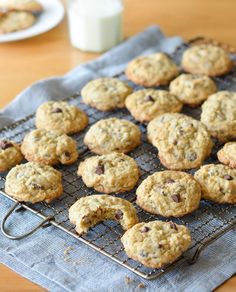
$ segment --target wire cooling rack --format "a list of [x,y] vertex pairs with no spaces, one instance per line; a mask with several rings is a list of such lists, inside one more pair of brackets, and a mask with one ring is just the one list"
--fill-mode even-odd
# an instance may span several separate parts
[[[80,157],[78,162],[70,166],[61,166],[55,167],[63,173],[64,192],[62,196],[50,204],[40,203],[34,205],[30,204],[22,204],[9,197],[4,191],[5,174],[0,177],[0,194],[15,202],[13,206],[6,215],[2,222],[2,230],[5,235],[12,239],[20,239],[30,235],[41,227],[46,227],[49,225],[54,225],[70,235],[74,237],[123,266],[137,274],[147,279],[151,279],[156,278],[171,270],[183,261],[187,261],[191,264],[196,262],[200,254],[203,249],[236,225],[236,206],[232,205],[220,205],[205,201],[200,202],[200,207],[197,211],[182,218],[172,219],[175,223],[186,225],[190,230],[192,237],[192,244],[188,251],[176,262],[162,269],[154,269],[148,268],[137,262],[128,258],[124,251],[120,238],[124,232],[118,222],[106,221],[94,227],[85,235],[79,236],[75,233],[74,226],[69,222],[68,215],[68,210],[71,205],[81,197],[91,195],[97,192],[86,187],[82,181],[76,174],[77,169],[79,162],[92,155],[83,143],[83,138],[87,129],[81,133],[72,136],[77,140]],[[149,175],[157,171],[164,170],[157,157],[157,152],[156,148],[149,144],[146,138],[146,126],[141,124],[133,119],[126,109],[109,112],[101,112],[89,107],[82,103],[79,94],[74,94],[76,95],[67,99],[70,103],[78,106],[86,112],[90,119],[90,125],[101,119],[113,116],[129,120],[139,125],[142,132],[142,145],[130,153],[140,166],[141,172],[139,183]],[[23,211],[26,209],[40,217],[42,221],[39,226],[33,227],[32,231],[21,236],[14,236],[9,234],[5,226],[7,220],[14,211]],[[0,131],[0,138],[10,139],[20,143],[26,133],[34,128],[35,118],[33,114]],[[160,216],[150,214],[138,207],[135,203],[135,189],[132,191],[117,196],[128,200],[135,205],[140,221],[150,221],[158,219],[166,221],[168,220]],[[236,70],[224,77],[214,78],[220,90],[233,90],[236,83]],[[206,42],[204,38],[198,38],[190,42],[183,44],[176,50],[172,56],[177,63],[179,64],[183,51],[193,43]],[[200,115],[200,108],[192,109],[188,107],[184,107],[183,112],[198,119]],[[221,146],[216,142],[211,157],[204,163],[217,163],[216,153]],[[115,77],[117,77],[129,83],[136,90],[142,88],[127,81],[123,73]],[[228,51],[235,53],[232,47]],[[236,54],[231,56],[235,58]],[[192,174],[195,170],[190,171]]]

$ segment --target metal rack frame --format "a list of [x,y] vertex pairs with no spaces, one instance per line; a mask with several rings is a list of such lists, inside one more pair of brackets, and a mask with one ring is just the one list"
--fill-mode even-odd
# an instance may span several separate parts
[[[0,176],[0,194],[6,198],[14,202],[14,204],[7,213],[1,223],[1,229],[4,235],[13,240],[19,240],[31,235],[39,229],[52,225],[58,228],[128,269],[140,276],[147,279],[153,279],[158,277],[171,270],[184,261],[188,261],[189,265],[195,263],[198,259],[201,251],[224,234],[236,226],[236,206],[232,205],[219,205],[205,201],[201,202],[200,207],[197,211],[182,218],[172,219],[178,224],[184,224],[189,227],[191,232],[193,241],[191,246],[187,252],[174,263],[169,265],[162,269],[154,269],[148,268],[137,262],[128,258],[119,239],[123,233],[121,226],[117,222],[106,221],[94,227],[85,235],[80,236],[75,233],[73,225],[69,222],[68,215],[68,209],[79,197],[95,194],[94,190],[87,188],[76,174],[78,162],[71,166],[57,166],[56,168],[63,173],[63,178],[64,192],[62,196],[50,204],[40,203],[34,205],[30,204],[20,203],[6,194],[4,191],[5,174]],[[67,99],[70,103],[77,105],[81,108],[86,111],[90,119],[90,125],[103,118],[113,116],[130,120],[140,126],[142,133],[142,145],[129,154],[139,163],[141,171],[141,177],[139,183],[149,175],[156,171],[164,169],[157,157],[157,152],[156,148],[149,144],[146,138],[146,126],[134,120],[126,109],[109,112],[100,112],[95,109],[89,107],[82,103],[79,94],[75,94],[74,96]],[[43,220],[36,226],[26,234],[15,236],[8,231],[6,225],[10,217],[13,212],[22,212],[26,210],[30,211]],[[2,137],[20,142],[26,133],[34,128],[34,114],[0,130],[0,138]],[[235,54],[236,50],[229,46],[224,45],[199,37],[181,45],[175,51],[172,56],[178,64],[183,51],[191,45],[198,43],[214,43],[222,46],[227,49],[230,53]],[[128,200],[134,204],[141,222],[159,219],[166,221],[168,219],[147,213],[135,204],[135,189],[128,193],[117,195]],[[236,70],[224,77],[218,77],[214,79],[220,89],[229,89],[236,81]],[[83,138],[86,130],[81,133],[72,136],[78,141],[80,155],[79,161],[83,160],[93,154],[83,145]],[[200,112],[200,108],[193,109],[185,106],[183,112],[196,118],[199,118]],[[216,153],[221,145],[216,143],[210,158],[206,160],[206,163],[213,163],[217,162]],[[117,77],[128,82],[124,74],[120,73]],[[140,87],[130,83],[136,89],[140,89]],[[195,172],[192,169],[190,173]]]

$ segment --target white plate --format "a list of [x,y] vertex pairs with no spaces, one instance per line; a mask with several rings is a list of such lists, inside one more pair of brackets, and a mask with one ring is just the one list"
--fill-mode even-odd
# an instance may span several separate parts
[[43,13],[39,16],[36,22],[32,27],[16,32],[0,35],[0,43],[6,42],[10,42],[29,38],[41,34],[50,30],[59,24],[62,20],[65,12],[62,3],[58,0],[38,0],[38,2],[39,2],[43,5],[44,9]]

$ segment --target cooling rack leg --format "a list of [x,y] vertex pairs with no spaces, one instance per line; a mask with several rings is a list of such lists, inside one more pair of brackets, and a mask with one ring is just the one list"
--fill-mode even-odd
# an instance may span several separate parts
[[50,223],[50,220],[52,220],[52,217],[48,217],[43,220],[40,224],[35,227],[30,231],[25,234],[17,236],[12,235],[7,232],[6,229],[6,222],[10,216],[16,209],[19,205],[20,206],[22,205],[18,202],[16,202],[9,210],[3,219],[1,223],[1,230],[4,235],[8,238],[14,240],[19,240],[27,237],[31,235],[35,232],[40,228],[44,226],[45,224]]

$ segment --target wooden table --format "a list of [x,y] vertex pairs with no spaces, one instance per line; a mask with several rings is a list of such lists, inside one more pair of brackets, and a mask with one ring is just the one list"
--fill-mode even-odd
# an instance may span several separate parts
[[[201,35],[219,40],[236,46],[235,20],[236,18],[236,0],[144,0],[124,0],[126,6],[125,17],[125,33],[127,37],[141,31],[148,26],[152,24],[156,24],[160,25],[166,35],[180,35],[186,39]],[[68,39],[66,18],[58,27],[47,33],[31,39],[17,42],[0,45],[0,109],[6,105],[21,91],[26,87],[38,80],[52,76],[64,74],[75,66],[88,60],[95,58],[98,55],[84,53],[72,48]],[[24,279],[4,266],[0,265],[0,291],[43,291],[41,288]],[[236,291],[236,275],[220,287],[218,291],[230,292]]]

